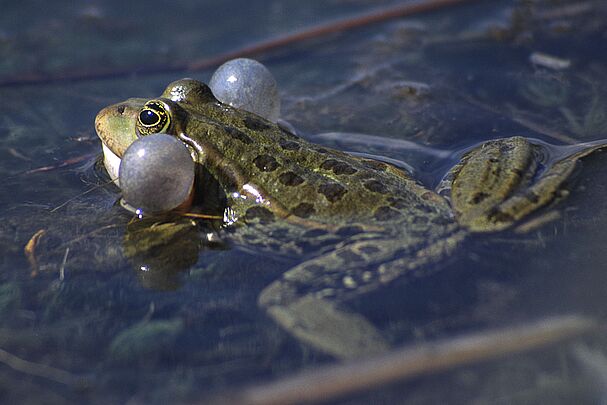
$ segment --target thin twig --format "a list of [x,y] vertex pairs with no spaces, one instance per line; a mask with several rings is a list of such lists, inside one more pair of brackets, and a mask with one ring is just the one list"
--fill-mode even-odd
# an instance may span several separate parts
[[543,347],[576,337],[596,329],[596,323],[590,319],[579,316],[562,316],[542,320],[520,326],[466,335],[433,343],[427,343],[402,348],[383,355],[363,360],[313,369],[269,384],[252,387],[218,399],[217,403],[262,404],[268,405],[306,403],[329,400],[363,390],[377,388],[388,383],[421,375],[433,373]]
[[50,212],[54,212],[65,206],[72,201],[85,195],[97,189],[108,185],[112,183],[113,183],[114,180],[109,180],[109,181],[99,184],[97,184],[89,189],[75,196],[70,198],[63,203],[50,210]]
[[0,362],[19,372],[29,375],[41,377],[52,381],[67,385],[79,385],[84,383],[84,379],[81,377],[66,371],[49,366],[28,361],[20,358],[0,348]]
[[71,82],[91,80],[110,79],[131,76],[135,74],[142,76],[154,74],[197,71],[212,67],[234,58],[259,55],[269,51],[288,47],[301,42],[351,30],[399,18],[438,10],[479,0],[426,0],[373,11],[368,13],[327,23],[297,32],[262,41],[214,56],[200,59],[190,63],[183,63],[171,65],[157,65],[135,66],[119,70],[83,71],[49,75],[27,74],[0,80],[0,87],[4,87],[37,84],[46,84],[58,82]]
[[188,217],[199,219],[219,220],[223,219],[223,217],[221,216],[207,214],[191,213],[185,213],[181,216]]
[[66,247],[66,249],[64,255],[59,271],[59,281],[64,281],[65,277],[65,267],[67,260],[69,252],[69,247]]
[[[54,170],[76,164],[91,158],[97,155],[97,153],[91,153],[87,154],[68,159],[67,159],[56,165],[52,165],[40,167],[23,172],[22,174],[32,174],[51,171]],[[1,81],[0,86],[2,86]]]
[[92,236],[97,233],[101,232],[105,230],[116,228],[117,228],[123,225],[119,224],[110,224],[93,230],[83,235],[81,235],[64,243],[56,249],[61,249],[74,243],[75,243]]
[[399,18],[431,11],[471,1],[472,0],[430,0],[404,4],[358,16],[344,19],[313,27],[304,30],[266,41],[212,57],[199,60],[188,65],[188,70],[199,70],[218,65],[233,58],[256,55],[297,43],[333,34],[347,31]]

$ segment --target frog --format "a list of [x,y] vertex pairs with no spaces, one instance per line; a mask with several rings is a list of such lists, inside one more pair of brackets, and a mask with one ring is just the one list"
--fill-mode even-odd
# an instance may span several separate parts
[[258,306],[284,330],[300,342],[337,358],[345,359],[373,355],[390,349],[388,341],[371,321],[347,307],[348,301],[363,294],[375,291],[399,279],[422,276],[456,252],[469,235],[495,233],[512,227],[531,214],[566,195],[565,185],[581,159],[606,146],[603,141],[580,145],[552,159],[544,143],[520,136],[493,139],[468,149],[434,189],[424,186],[407,170],[379,160],[351,154],[308,141],[286,126],[271,122],[253,113],[232,107],[217,100],[207,85],[194,79],[181,79],[169,84],[159,98],[134,98],[103,108],[95,118],[95,129],[102,143],[106,168],[115,178],[120,160],[128,146],[139,138],[155,133],[163,133],[179,138],[188,149],[192,158],[218,186],[223,214],[222,225],[244,244],[289,254],[307,252],[302,261],[288,269],[260,292]]

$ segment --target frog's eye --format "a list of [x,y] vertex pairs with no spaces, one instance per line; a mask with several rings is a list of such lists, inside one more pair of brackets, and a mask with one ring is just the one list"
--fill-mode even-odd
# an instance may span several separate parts
[[163,132],[167,130],[170,124],[170,116],[163,104],[157,101],[149,101],[144,106],[140,112],[137,119],[137,129],[140,134],[144,136],[150,134]]

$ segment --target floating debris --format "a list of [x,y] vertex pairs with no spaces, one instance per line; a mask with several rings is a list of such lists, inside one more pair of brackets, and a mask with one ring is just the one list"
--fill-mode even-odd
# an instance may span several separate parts
[[530,55],[529,59],[532,64],[536,66],[543,67],[548,69],[557,70],[561,70],[568,69],[571,65],[571,60],[561,58],[547,54],[539,52],[534,52]]
[[24,248],[24,252],[25,256],[29,263],[32,270],[31,275],[33,277],[37,276],[39,267],[35,252],[36,247],[41,237],[45,235],[46,230],[40,229],[32,236]]
[[69,252],[69,247],[66,247],[62,262],[59,271],[59,281],[62,282],[64,281],[65,277],[65,267],[67,260]]

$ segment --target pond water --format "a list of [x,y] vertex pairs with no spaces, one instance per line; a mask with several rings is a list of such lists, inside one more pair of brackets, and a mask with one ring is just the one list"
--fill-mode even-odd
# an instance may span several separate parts
[[[155,97],[173,80],[188,76],[208,82],[214,68],[194,72],[176,71],[171,67],[325,22],[400,3],[359,0],[222,2],[218,1],[132,2],[90,0],[75,6],[73,2],[55,1],[51,10],[27,2],[5,5],[0,19],[0,236],[0,355],[0,400],[5,403],[139,403],[192,402],[335,362],[334,358],[300,342],[275,324],[256,303],[265,286],[307,257],[288,257],[232,242],[228,231],[218,231],[223,243],[191,252],[192,235],[183,235],[183,257],[175,258],[175,269],[150,275],[137,270],[141,265],[125,259],[130,213],[119,206],[120,190],[109,182],[100,162],[101,147],[92,123],[99,109],[130,97]],[[331,35],[256,55],[274,73],[281,91],[283,116],[307,139],[346,151],[373,155],[409,166],[422,184],[433,189],[466,149],[488,140],[519,135],[559,146],[607,138],[607,55],[604,51],[607,10],[603,1],[536,1],[474,2]],[[601,323],[605,316],[607,274],[602,256],[607,238],[607,154],[599,151],[584,159],[566,186],[568,195],[503,232],[471,236],[453,255],[434,266],[427,277],[401,278],[383,288],[349,301],[348,307],[369,319],[394,347],[566,314],[587,315]],[[335,403],[597,403],[605,393],[572,352],[570,343],[535,352],[445,372],[347,397]],[[574,342],[599,352],[607,350],[604,332]],[[50,80],[84,72],[87,80]],[[39,235],[31,254],[23,251],[34,235]],[[143,74],[150,66],[160,66],[156,74]],[[597,375],[605,381],[606,363]]]

